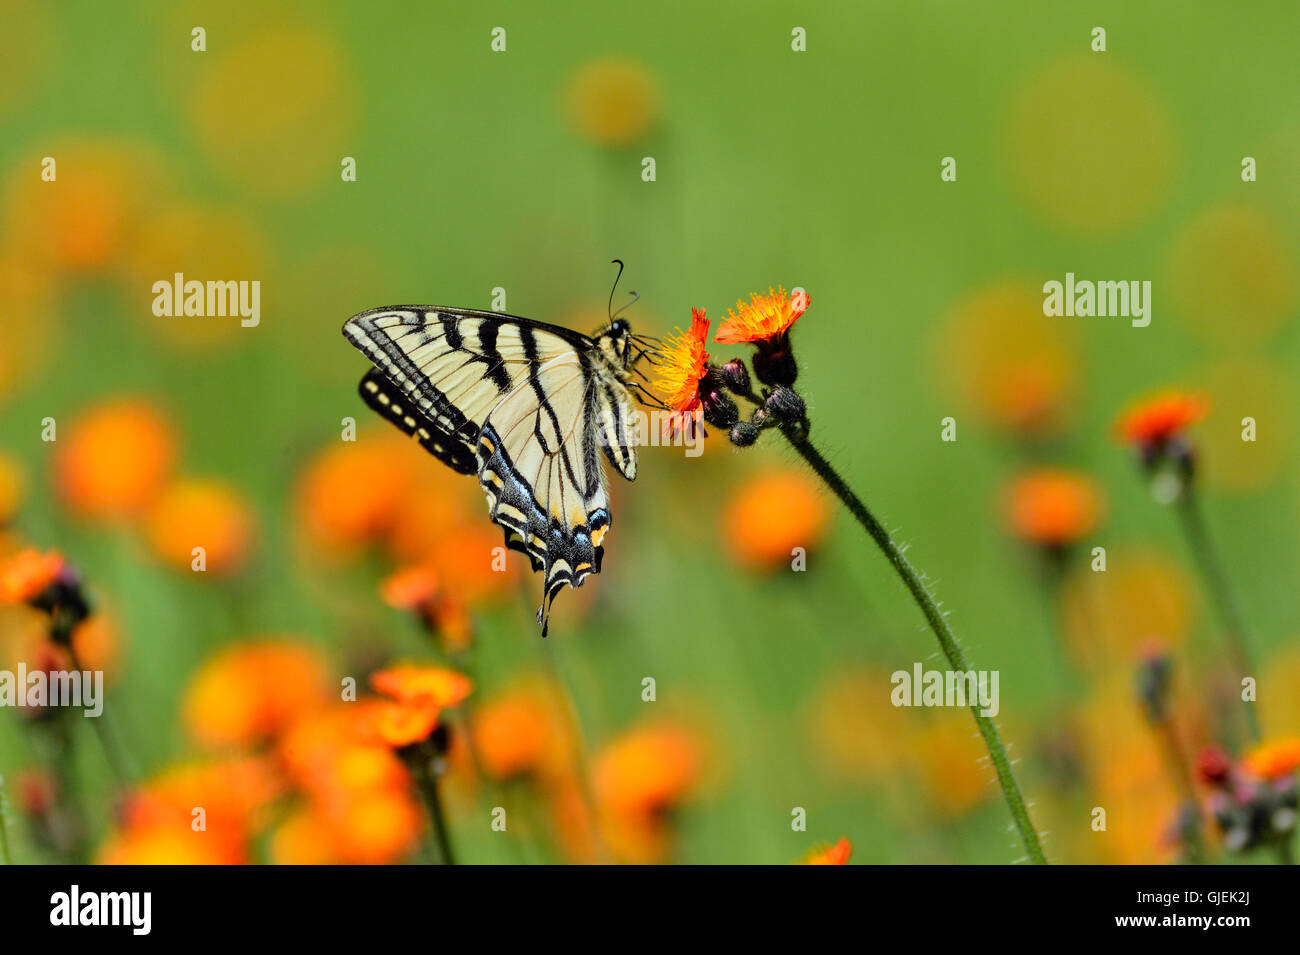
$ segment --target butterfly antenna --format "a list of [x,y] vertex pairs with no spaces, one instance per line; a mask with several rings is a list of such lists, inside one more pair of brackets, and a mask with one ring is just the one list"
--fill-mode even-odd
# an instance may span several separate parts
[[625,267],[624,262],[619,259],[615,259],[610,262],[618,266],[618,272],[615,278],[611,289],[607,306],[607,313],[610,323],[614,322],[615,314],[612,307],[612,302],[617,286]]

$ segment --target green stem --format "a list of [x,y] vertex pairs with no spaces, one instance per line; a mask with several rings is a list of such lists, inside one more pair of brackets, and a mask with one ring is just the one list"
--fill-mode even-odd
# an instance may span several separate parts
[[[1241,615],[1210,536],[1194,491],[1189,486],[1179,498],[1178,513],[1189,547],[1224,630],[1229,653],[1239,679],[1256,674]],[[1247,728],[1251,741],[1258,742],[1261,734],[1257,718],[1251,703],[1243,699]]]
[[[893,538],[827,461],[808,440],[805,425],[787,425],[781,429],[794,448],[844,504],[885,555],[917,603],[938,640],[945,658],[955,670],[970,671],[969,664],[936,600]],[[975,701],[970,708],[978,729],[984,741],[1014,822],[1030,860],[1038,865],[1047,863],[998,729],[991,718],[981,713],[979,704]]]
[[7,819],[5,811],[5,794],[3,786],[3,777],[0,777],[0,860],[5,865],[13,865],[7,829]]
[[437,865],[455,865],[454,857],[436,777],[429,765],[429,757],[423,752],[416,754],[415,777],[431,819]]
[[[130,787],[130,777],[125,767],[125,763],[120,751],[114,741],[107,715],[106,701],[100,699],[102,709],[98,717],[91,717],[95,731],[108,764],[119,789],[124,790]],[[70,639],[68,639],[67,646],[71,665],[74,671],[87,675],[88,679],[92,675],[90,671],[83,668]]]

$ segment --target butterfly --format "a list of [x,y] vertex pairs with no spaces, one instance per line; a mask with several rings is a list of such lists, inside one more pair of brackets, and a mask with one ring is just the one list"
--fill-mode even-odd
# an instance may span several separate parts
[[588,575],[601,572],[603,544],[612,522],[604,466],[605,460],[630,482],[637,474],[635,396],[654,403],[657,399],[632,377],[641,358],[654,362],[654,339],[633,334],[627,321],[611,313],[610,324],[591,337],[566,328],[501,313],[435,306],[398,306],[366,310],[346,320],[342,334],[375,365],[359,383],[362,400],[453,470],[476,476],[486,495],[490,518],[503,529],[506,546],[527,555],[534,571],[544,571],[543,600],[536,617],[546,637],[552,600],[564,586],[580,587]]

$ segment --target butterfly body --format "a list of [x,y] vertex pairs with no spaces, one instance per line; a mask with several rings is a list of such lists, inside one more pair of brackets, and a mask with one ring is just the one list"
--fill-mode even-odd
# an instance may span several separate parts
[[629,480],[636,478],[636,454],[630,426],[635,408],[630,377],[635,362],[632,333],[626,321],[616,319],[594,337],[528,319],[491,312],[430,306],[400,306],[368,310],[347,320],[342,334],[375,364],[359,386],[363,400],[455,471],[475,474],[486,495],[491,519],[503,529],[506,545],[527,555],[534,570],[544,571],[544,599],[538,615],[545,636],[551,601],[564,586],[580,586],[589,574],[600,572],[605,537],[612,523],[603,464],[605,460]]

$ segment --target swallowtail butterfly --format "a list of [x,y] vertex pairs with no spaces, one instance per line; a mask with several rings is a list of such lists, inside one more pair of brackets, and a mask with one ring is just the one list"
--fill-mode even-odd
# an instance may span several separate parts
[[506,546],[528,555],[534,571],[544,571],[544,597],[537,617],[545,637],[552,600],[564,586],[581,586],[588,574],[600,573],[604,540],[612,524],[602,457],[628,480],[636,479],[635,433],[629,430],[636,392],[648,395],[632,375],[652,340],[633,335],[627,321],[615,317],[593,337],[533,320],[491,312],[431,306],[396,306],[365,311],[346,320],[342,334],[375,365],[361,380],[360,393],[366,404],[410,435],[438,459],[459,473],[476,473],[487,498],[490,518],[504,530]]

